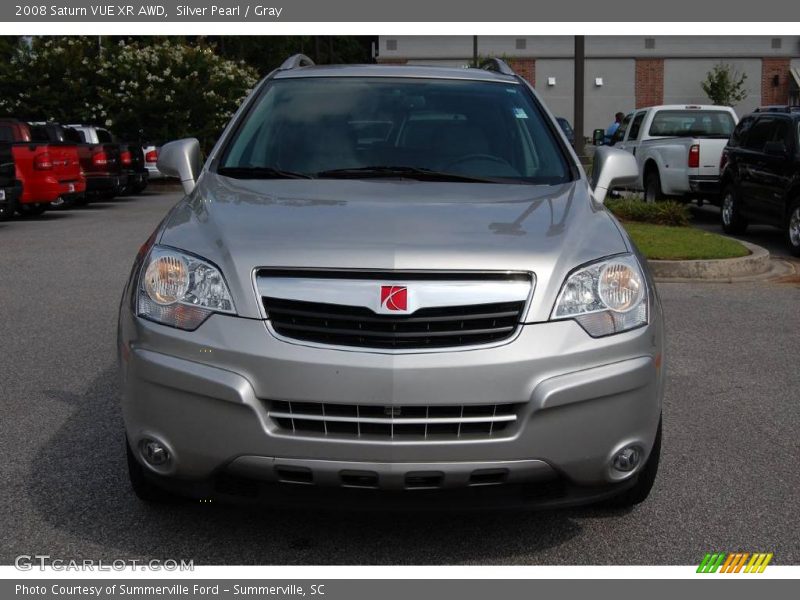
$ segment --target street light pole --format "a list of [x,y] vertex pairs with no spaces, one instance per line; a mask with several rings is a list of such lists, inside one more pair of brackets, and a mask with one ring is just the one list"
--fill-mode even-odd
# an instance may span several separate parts
[[574,120],[575,142],[575,152],[580,157],[584,157],[585,143],[584,121],[585,99],[584,81],[585,65],[585,39],[583,35],[576,35],[574,38]]

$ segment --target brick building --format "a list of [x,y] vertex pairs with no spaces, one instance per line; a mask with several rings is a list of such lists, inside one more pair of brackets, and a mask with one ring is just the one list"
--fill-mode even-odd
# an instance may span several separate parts
[[[608,126],[617,111],[626,112],[638,107],[667,103],[709,103],[700,85],[714,65],[724,62],[746,77],[747,98],[734,107],[741,116],[759,105],[789,103],[800,104],[800,36],[586,36],[585,90],[586,96],[585,135],[589,136],[594,128]],[[497,56],[505,58],[516,71],[530,82],[555,114],[573,120],[573,36],[478,36],[478,52],[480,57]],[[470,64],[473,53],[473,36],[380,36],[376,60],[383,63],[464,66]]]

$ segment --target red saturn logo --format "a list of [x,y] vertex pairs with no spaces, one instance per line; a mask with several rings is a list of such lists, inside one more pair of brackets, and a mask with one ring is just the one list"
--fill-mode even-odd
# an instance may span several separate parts
[[390,285],[391,286],[381,286],[381,306],[387,310],[392,311],[407,311],[407,287]]

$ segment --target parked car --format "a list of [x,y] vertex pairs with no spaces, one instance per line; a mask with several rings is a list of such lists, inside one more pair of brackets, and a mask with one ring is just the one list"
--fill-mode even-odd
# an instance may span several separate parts
[[645,201],[652,202],[672,198],[688,201],[698,199],[719,204],[719,162],[722,151],[738,120],[735,111],[730,107],[694,105],[666,105],[640,109],[626,116],[613,138],[614,147],[630,152],[636,157],[639,168],[639,178],[634,189],[644,191]]
[[789,251],[796,256],[800,256],[800,107],[787,106],[780,110],[776,107],[756,112],[743,118],[736,128],[721,158],[722,183],[723,189],[721,216],[722,229],[727,233],[739,234],[744,232],[750,223],[768,224],[784,230]]
[[22,192],[17,203],[17,211],[24,215],[40,215],[52,204],[81,199],[85,193],[86,183],[79,160],[77,147],[74,143],[50,141],[46,133],[24,121],[8,119],[0,119],[0,141],[11,142],[17,177],[22,182]]
[[[624,507],[643,501],[651,491],[659,460],[664,341],[661,308],[648,267],[619,223],[601,206],[608,189],[634,180],[638,172],[631,154],[611,148],[598,149],[591,183],[534,88],[497,58],[484,69],[367,65],[316,68],[306,57],[293,57],[259,83],[202,166],[198,140],[180,140],[161,147],[159,170],[182,181],[187,196],[175,206],[138,253],[120,306],[118,341],[129,470],[134,491],[144,499],[161,499],[168,490],[199,496],[273,497],[299,483],[311,488],[358,488],[371,499],[378,490],[453,490],[502,485],[522,503],[549,505],[608,501]],[[356,124],[390,119],[384,136]]]
[[142,147],[137,143],[126,143],[120,143],[120,159],[122,168],[126,178],[126,184],[122,192],[124,194],[140,194],[146,189],[148,182],[148,172],[145,163],[144,153]]
[[560,117],[555,117],[559,125],[570,144],[570,145],[574,147],[575,141],[575,134],[574,130],[569,122],[566,118]]
[[63,142],[72,143],[76,145],[82,170],[86,179],[86,195],[73,203],[82,204],[91,200],[108,199],[121,192],[125,181],[121,167],[120,148],[117,143],[101,143],[87,142],[83,132],[71,126],[65,126],[55,122],[31,123],[32,130],[42,138],[54,142]]
[[142,146],[143,154],[144,152],[145,165],[149,180],[161,179],[166,176],[158,170],[157,165],[158,156],[160,145],[150,144],[146,144]]
[[14,215],[22,189],[21,183],[17,178],[12,144],[8,142],[0,142],[0,221],[5,221],[9,219]]
[[70,124],[69,127],[75,130],[83,142],[88,145],[89,151],[82,154],[82,163],[87,172],[93,174],[89,179],[88,195],[92,199],[98,199],[109,200],[122,193],[128,183],[128,173],[123,167],[121,159],[121,146],[107,129],[89,124]]

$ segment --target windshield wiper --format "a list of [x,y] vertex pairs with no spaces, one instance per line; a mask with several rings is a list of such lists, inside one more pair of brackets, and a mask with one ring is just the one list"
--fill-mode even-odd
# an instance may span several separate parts
[[256,167],[241,166],[237,167],[222,167],[217,169],[218,174],[228,177],[240,179],[313,179],[311,175],[295,172],[283,170],[271,167]]
[[500,181],[488,178],[477,177],[437,171],[424,168],[401,166],[369,166],[363,167],[335,169],[322,171],[315,175],[319,178],[341,178],[394,177],[403,177],[429,181],[475,182],[482,183],[499,183]]

